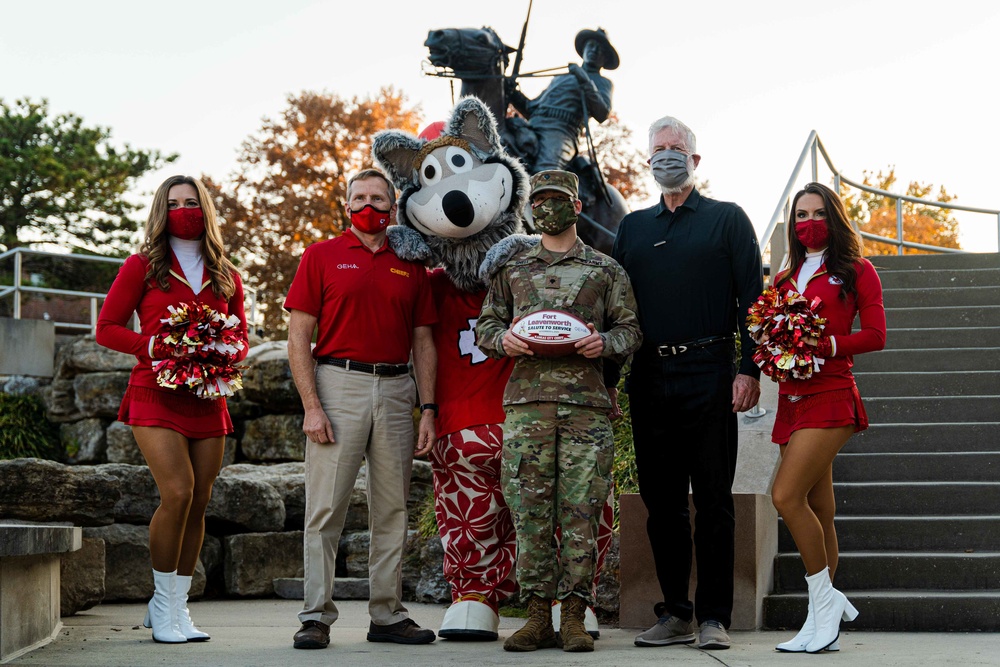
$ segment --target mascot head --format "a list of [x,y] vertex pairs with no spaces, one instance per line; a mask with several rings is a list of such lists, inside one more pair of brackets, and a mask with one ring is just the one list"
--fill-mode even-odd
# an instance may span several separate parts
[[496,122],[488,108],[478,98],[468,97],[460,101],[438,135],[435,129],[418,137],[392,129],[375,134],[372,146],[374,160],[401,192],[398,208],[398,221],[402,227],[417,232],[418,240],[402,230],[394,232],[390,238],[397,253],[406,258],[419,258],[444,267],[452,281],[463,290],[474,291],[484,286],[477,273],[486,253],[494,244],[522,230],[522,214],[528,194],[528,176],[520,162],[506,153],[501,144]]

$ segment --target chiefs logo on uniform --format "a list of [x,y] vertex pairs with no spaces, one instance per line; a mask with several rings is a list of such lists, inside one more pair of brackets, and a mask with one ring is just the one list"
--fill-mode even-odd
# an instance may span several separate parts
[[484,362],[488,359],[475,344],[475,329],[477,318],[467,318],[468,328],[459,331],[458,343],[460,356],[470,356],[470,363],[474,365],[480,363]]

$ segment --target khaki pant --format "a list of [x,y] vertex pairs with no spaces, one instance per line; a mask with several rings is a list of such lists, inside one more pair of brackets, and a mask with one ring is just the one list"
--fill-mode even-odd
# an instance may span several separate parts
[[339,616],[332,598],[337,550],[345,522],[348,507],[362,459],[366,461],[370,540],[369,565],[370,593],[369,614],[376,625],[392,624],[409,617],[401,601],[401,561],[407,534],[407,501],[412,465],[414,441],[412,410],[415,400],[415,386],[410,376],[381,377],[319,364],[316,370],[317,391],[324,410],[333,425],[335,443],[322,445],[307,440],[305,469],[306,505],[304,540],[304,605],[299,621],[314,620],[331,625]]

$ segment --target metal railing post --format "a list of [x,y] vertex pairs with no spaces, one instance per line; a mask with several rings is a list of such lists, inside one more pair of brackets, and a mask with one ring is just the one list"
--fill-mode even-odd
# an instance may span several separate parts
[[13,285],[14,289],[13,300],[13,318],[18,321],[21,317],[21,285],[22,257],[20,249],[16,249],[14,255],[14,268]]
[[91,331],[91,335],[96,334],[96,329],[98,317],[97,298],[92,296],[90,299],[90,309]]
[[897,255],[903,255],[905,250],[903,245],[904,241],[903,236],[903,203],[901,199],[895,198],[897,225]]
[[811,147],[811,168],[812,182],[818,182],[818,150],[817,141],[813,140]]

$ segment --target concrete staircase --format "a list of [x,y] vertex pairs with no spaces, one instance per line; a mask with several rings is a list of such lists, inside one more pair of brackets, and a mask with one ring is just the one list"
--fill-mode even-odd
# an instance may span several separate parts
[[[874,257],[883,284],[888,326],[886,350],[856,357],[855,375],[872,424],[869,430],[852,438],[833,464],[838,511],[837,525],[841,554],[835,583],[861,611],[858,619],[844,628],[913,631],[1000,631],[1000,254]],[[798,628],[805,616],[807,599],[803,568],[789,531],[779,524],[779,552],[775,562],[775,592],[764,600],[764,621],[767,628]]]

